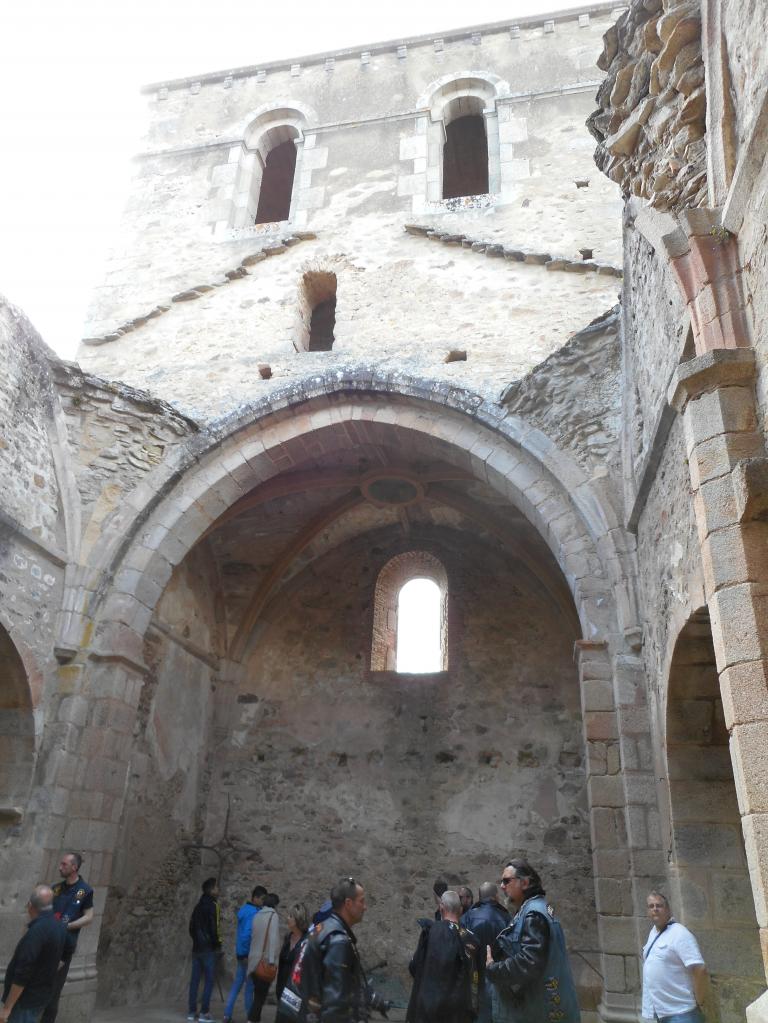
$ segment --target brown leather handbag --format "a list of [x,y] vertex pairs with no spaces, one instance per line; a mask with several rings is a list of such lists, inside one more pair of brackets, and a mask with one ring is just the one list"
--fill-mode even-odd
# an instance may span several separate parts
[[266,961],[264,957],[269,934],[269,930],[275,915],[273,912],[270,917],[266,930],[260,959],[252,975],[257,979],[270,984],[275,978],[277,973],[277,965]]

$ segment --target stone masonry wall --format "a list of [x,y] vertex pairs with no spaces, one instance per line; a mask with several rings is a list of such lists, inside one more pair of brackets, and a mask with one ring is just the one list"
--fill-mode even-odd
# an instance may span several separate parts
[[[361,538],[297,576],[268,612],[241,686],[235,691],[216,683],[216,656],[204,637],[216,635],[216,586],[203,550],[195,549],[169,585],[146,652],[150,670],[140,705],[130,793],[107,906],[100,957],[101,1000],[141,1002],[151,997],[179,995],[186,978],[185,948],[186,922],[203,877],[222,870],[225,944],[232,967],[233,912],[257,881],[282,894],[283,909],[300,897],[316,908],[338,874],[353,871],[368,887],[371,908],[361,935],[366,961],[388,958],[385,983],[400,996],[417,917],[429,913],[431,880],[441,871],[454,883],[494,879],[505,856],[521,851],[541,866],[552,899],[563,916],[587,1009],[596,999],[596,947],[592,891],[578,687],[571,654],[573,639],[557,610],[543,604],[515,562],[450,530],[431,532],[412,541],[442,558],[449,576],[449,621],[456,657],[447,674],[428,677],[369,672],[373,589],[378,571],[404,544],[370,546]],[[151,933],[155,955],[146,962],[146,936]],[[212,698],[218,702],[215,721],[211,721]],[[200,842],[219,852],[199,852]]]
[[[369,671],[374,580],[392,555],[408,549],[401,538],[370,547],[364,539],[345,545],[299,576],[268,611],[226,723],[226,737],[216,754],[205,841],[223,851],[228,950],[233,941],[231,912],[256,881],[281,894],[284,907],[301,898],[314,910],[337,877],[351,872],[367,887],[370,909],[360,933],[363,957],[369,964],[386,958],[385,983],[402,998],[407,962],[417,938],[416,918],[431,913],[431,882],[442,872],[452,884],[496,879],[499,865],[513,853],[528,855],[541,869],[548,893],[563,918],[586,1008],[593,1008],[598,982],[594,972],[596,943],[578,685],[572,658],[573,637],[556,608],[543,604],[518,566],[498,551],[448,529],[411,534],[407,543],[440,557],[448,573],[448,630],[453,659],[446,674],[420,677]],[[231,808],[227,841],[223,840],[227,807]]]
[[176,997],[181,974],[187,972],[187,917],[200,891],[196,875],[205,820],[209,751],[212,746],[212,710],[216,689],[218,656],[217,579],[205,543],[194,549],[169,582],[147,637],[145,656],[149,669],[140,698],[130,769],[128,794],[107,901],[99,951],[99,997],[102,1004],[142,1003]]
[[54,396],[46,349],[22,313],[0,299],[0,363],[4,367],[0,379],[0,477],[6,482],[0,490],[0,511],[22,524],[34,536],[50,544],[61,545],[62,535],[59,526],[59,497],[51,446],[51,436]]

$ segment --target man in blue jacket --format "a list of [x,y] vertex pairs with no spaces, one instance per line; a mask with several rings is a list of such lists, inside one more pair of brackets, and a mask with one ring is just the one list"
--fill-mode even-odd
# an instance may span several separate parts
[[236,954],[237,966],[235,977],[229,993],[224,1012],[223,1023],[232,1023],[232,1017],[237,998],[241,988],[245,985],[244,998],[246,1018],[249,1016],[254,996],[253,980],[247,975],[247,967],[251,942],[253,918],[262,909],[267,890],[264,886],[258,885],[253,888],[250,899],[237,912]]
[[562,929],[546,899],[539,874],[524,859],[514,859],[509,862],[502,873],[501,884],[511,905],[516,912],[511,924],[497,936],[494,946],[487,946],[486,977],[491,988],[493,1023],[579,1023],[580,1015],[576,990],[571,973]]
[[485,979],[486,947],[494,944],[497,935],[507,927],[510,921],[510,914],[498,903],[498,886],[492,882],[483,882],[479,889],[479,901],[461,917],[461,925],[474,934],[477,939],[482,955],[478,956],[478,968],[479,1000],[477,1023],[491,1023],[491,993]]

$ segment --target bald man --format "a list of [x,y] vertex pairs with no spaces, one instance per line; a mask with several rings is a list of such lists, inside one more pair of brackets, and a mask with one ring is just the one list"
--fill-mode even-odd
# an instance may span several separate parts
[[12,1023],[37,1023],[53,993],[60,963],[63,955],[67,933],[66,925],[55,917],[53,909],[54,892],[48,885],[38,885],[29,897],[26,908],[29,921],[25,933],[18,943],[6,971],[2,1005],[0,1009],[0,1021]]
[[509,925],[510,916],[507,910],[498,902],[498,886],[493,882],[488,881],[481,884],[479,890],[479,903],[463,914],[461,924],[475,935],[483,954],[479,958],[478,969],[479,1004],[477,1019],[477,1023],[491,1023],[492,1016],[491,993],[485,977],[485,950],[487,946],[493,946],[497,935]]

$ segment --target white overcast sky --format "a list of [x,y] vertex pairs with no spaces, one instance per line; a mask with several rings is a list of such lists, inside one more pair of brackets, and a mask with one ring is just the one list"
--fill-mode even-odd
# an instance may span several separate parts
[[3,45],[0,78],[1,155],[0,160],[0,292],[25,310],[48,344],[65,357],[74,358],[91,287],[99,280],[101,266],[127,195],[131,157],[139,148],[145,113],[139,88],[146,83],[407,36],[496,21],[510,21],[526,15],[581,6],[584,0],[467,0],[369,2],[229,0],[8,0],[0,17]]

